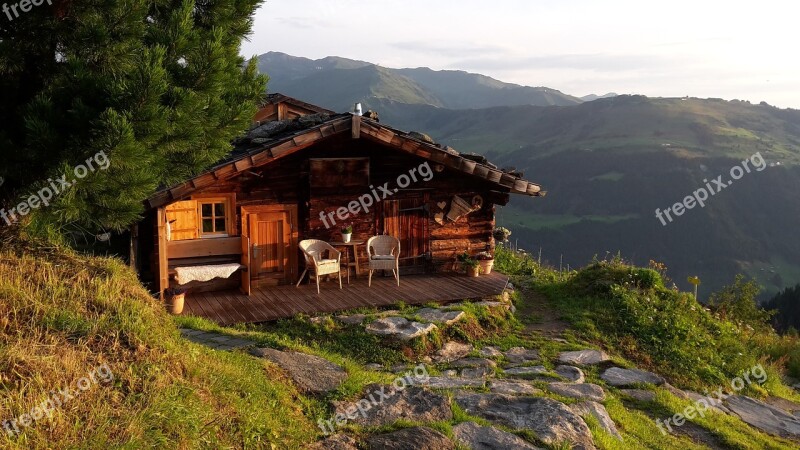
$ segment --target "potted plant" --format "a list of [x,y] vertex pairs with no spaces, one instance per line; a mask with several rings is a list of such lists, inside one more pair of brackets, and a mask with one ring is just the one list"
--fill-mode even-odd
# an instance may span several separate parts
[[494,261],[493,257],[489,251],[485,251],[476,255],[476,259],[477,259],[481,269],[481,272],[485,274],[490,274],[492,270]]
[[468,277],[478,277],[480,273],[481,269],[480,265],[478,260],[473,258],[466,251],[457,257],[459,261],[460,261],[466,272]]
[[507,242],[511,234],[510,230],[504,227],[496,227],[493,232],[493,236],[496,241],[501,242]]
[[351,225],[347,225],[341,229],[342,240],[344,243],[348,243],[351,241],[353,230],[353,226]]
[[167,299],[167,305],[171,314],[178,315],[182,313],[184,306],[185,300],[185,296],[189,289],[176,287],[177,288],[169,288],[165,290],[165,295]]

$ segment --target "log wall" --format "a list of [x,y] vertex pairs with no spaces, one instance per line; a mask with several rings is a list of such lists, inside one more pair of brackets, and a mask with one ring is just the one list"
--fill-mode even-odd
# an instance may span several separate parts
[[[424,238],[428,240],[426,261],[436,270],[456,270],[455,257],[466,250],[473,254],[494,248],[492,233],[495,224],[493,203],[505,204],[508,200],[507,192],[500,192],[497,186],[480,179],[445,169],[436,173],[436,163],[427,161],[433,177],[428,181],[422,180],[427,171],[420,172],[419,168],[426,160],[363,139],[353,139],[349,136],[337,135],[331,137],[309,149],[274,161],[262,168],[255,168],[234,179],[219,181],[194,195],[235,194],[236,216],[232,230],[233,234],[240,234],[241,206],[290,204],[297,205],[300,227],[300,239],[316,238],[331,241],[340,240],[340,221],[334,213],[336,224],[329,223],[328,229],[320,217],[358,200],[361,196],[376,192],[380,201],[376,202],[374,198],[369,210],[348,218],[343,222],[354,225],[353,239],[364,240],[383,231],[383,200],[415,199],[416,205],[422,201],[430,211]],[[357,187],[333,187],[312,192],[309,184],[310,158],[360,158],[369,157],[369,186]],[[453,222],[445,217],[455,194],[469,202],[477,194],[483,198],[483,207]],[[407,175],[415,168],[417,180],[402,190],[397,184],[399,175]],[[359,258],[363,268],[367,266],[366,249],[360,248]],[[443,226],[433,219],[438,212],[445,215]],[[385,195],[378,187],[387,184],[393,195]]]

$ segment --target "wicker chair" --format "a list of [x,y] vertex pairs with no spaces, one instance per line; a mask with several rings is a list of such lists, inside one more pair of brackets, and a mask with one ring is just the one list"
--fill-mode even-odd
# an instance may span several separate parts
[[[341,252],[337,250],[331,245],[324,241],[313,239],[300,241],[299,246],[305,257],[305,269],[297,283],[296,287],[298,287],[310,269],[312,271],[316,280],[318,295],[320,292],[320,276],[338,273],[340,289],[342,289],[341,266]],[[328,257],[323,259],[323,254],[328,251]]]
[[371,279],[374,270],[391,270],[395,276],[398,286],[400,285],[399,274],[400,241],[394,237],[386,235],[380,235],[369,238],[367,242],[367,251],[369,258],[369,279],[368,286],[371,286]]

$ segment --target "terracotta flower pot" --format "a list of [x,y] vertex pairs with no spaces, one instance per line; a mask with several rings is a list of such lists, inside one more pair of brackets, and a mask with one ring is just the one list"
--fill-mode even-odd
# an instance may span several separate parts
[[466,272],[468,277],[478,277],[480,272],[480,268],[479,266],[475,266],[473,267],[468,267],[466,268]]
[[177,294],[170,297],[167,304],[169,309],[170,313],[174,315],[178,315],[181,314],[184,308],[185,298],[185,293],[180,293],[182,294]]
[[481,268],[481,272],[485,274],[490,274],[492,270],[494,262],[493,258],[490,260],[481,260],[480,259],[479,264]]

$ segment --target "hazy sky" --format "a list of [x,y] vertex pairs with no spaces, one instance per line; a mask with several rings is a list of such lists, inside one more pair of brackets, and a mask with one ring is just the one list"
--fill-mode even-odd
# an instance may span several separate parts
[[456,69],[485,74],[504,81],[534,86],[546,86],[577,96],[610,92],[644,94],[650,96],[683,96],[735,98],[800,109],[800,3],[795,0],[724,1],[532,0],[459,1],[379,0],[267,0],[257,13],[254,34],[243,45],[243,54],[250,56],[273,50],[315,59],[333,55],[368,61],[389,67],[430,67],[434,69]]

